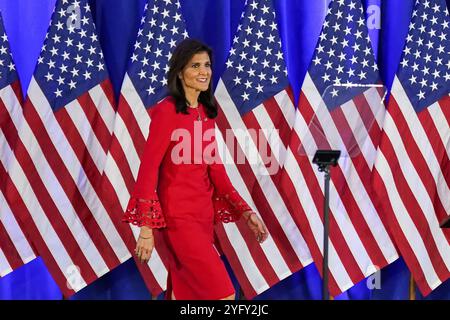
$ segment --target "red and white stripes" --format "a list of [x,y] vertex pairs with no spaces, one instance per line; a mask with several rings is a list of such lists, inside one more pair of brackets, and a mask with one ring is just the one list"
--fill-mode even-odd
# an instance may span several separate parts
[[374,185],[381,198],[386,199],[385,205],[392,206],[393,214],[385,217],[391,228],[394,237],[402,255],[411,271],[418,286],[425,296],[450,276],[450,232],[439,228],[439,222],[450,214],[450,166],[449,157],[450,135],[449,121],[450,117],[450,98],[446,95],[437,102],[417,114],[411,104],[400,82],[396,76],[393,86],[392,93],[384,126],[384,134],[376,161],[374,180]]
[[26,210],[21,197],[12,183],[12,178],[9,171],[13,169],[17,164],[17,160],[13,151],[16,144],[21,142],[17,140],[17,129],[16,125],[19,125],[22,118],[21,94],[19,81],[0,90],[0,113],[1,117],[0,138],[0,208],[2,208],[0,212],[0,276],[4,276],[19,267],[34,259],[36,255],[31,244],[26,235],[23,222],[15,216],[13,212]]
[[[257,243],[243,221],[223,226],[218,226],[217,230],[221,246],[229,260],[246,296],[250,298],[262,292],[278,282],[312,262],[310,253],[299,230],[298,223],[282,197],[281,185],[279,184],[280,170],[286,155],[286,141],[292,126],[295,109],[287,90],[282,91],[247,114],[242,117],[235,106],[222,81],[219,81],[215,94],[217,100],[221,108],[216,124],[223,135],[216,134],[222,159],[231,181],[239,193],[260,216],[264,220],[270,235],[267,241],[261,245]],[[243,164],[239,159],[239,152],[246,156]],[[256,129],[256,137],[248,133]],[[266,154],[270,155],[270,161],[267,160]],[[233,145],[237,146],[237,153]]]
[[34,77],[30,85],[23,113],[25,120],[21,124],[17,123],[20,142],[14,150],[18,163],[10,173],[13,183],[24,200],[27,211],[21,213],[23,221],[30,221],[26,225],[38,252],[41,256],[64,294],[68,296],[79,290],[129,258],[130,254],[123,238],[122,225],[114,212],[108,211],[108,206],[104,203],[101,185],[101,178],[106,159],[106,150],[110,143],[112,127],[115,113],[108,95],[109,82],[96,86],[80,97],[54,113]]

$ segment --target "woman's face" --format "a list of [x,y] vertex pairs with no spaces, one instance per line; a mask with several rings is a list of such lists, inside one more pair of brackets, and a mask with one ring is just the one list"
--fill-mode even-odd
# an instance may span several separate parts
[[193,91],[205,91],[208,89],[211,78],[212,72],[211,67],[211,63],[207,52],[199,52],[192,57],[180,73],[179,76],[186,94]]

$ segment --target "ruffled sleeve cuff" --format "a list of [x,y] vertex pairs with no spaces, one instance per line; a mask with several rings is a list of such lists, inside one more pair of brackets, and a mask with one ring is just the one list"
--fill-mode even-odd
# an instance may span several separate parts
[[156,195],[154,199],[144,199],[136,198],[132,197],[129,202],[122,221],[128,223],[141,227],[146,226],[150,228],[162,228],[166,227],[166,223],[161,209],[160,203]]
[[243,213],[252,210],[244,200],[240,196],[234,189],[232,192],[227,194],[221,195],[215,194],[213,198],[214,207],[215,211],[215,223],[220,222],[226,223],[238,221],[241,217]]

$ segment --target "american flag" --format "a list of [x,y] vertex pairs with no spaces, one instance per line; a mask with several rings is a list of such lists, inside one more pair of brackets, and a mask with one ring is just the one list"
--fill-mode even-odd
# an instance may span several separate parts
[[105,166],[107,149],[110,145],[115,114],[112,90],[87,0],[58,0],[34,74],[31,81],[23,110],[25,120],[17,132],[21,142],[14,150],[18,165],[11,169],[10,175],[21,175],[21,184],[16,186],[27,211],[21,212],[21,219],[36,249],[65,296],[70,296],[132,256],[124,241],[120,214],[109,212],[102,197],[101,178]]
[[324,204],[323,175],[311,161],[317,149],[340,149],[342,154],[337,167],[331,169],[330,198],[329,270],[330,274],[329,288],[332,295],[336,295],[350,288],[356,283],[397,259],[398,255],[387,230],[381,219],[378,200],[371,185],[370,180],[385,111],[382,103],[384,94],[370,42],[361,1],[353,0],[335,0],[330,3],[327,14],[314,55],[303,84],[298,109],[280,184],[290,205],[297,214],[301,230],[319,270],[322,271],[323,259],[323,212]]
[[[168,62],[177,44],[188,36],[181,13],[180,3],[175,0],[150,0],[146,5],[130,62],[122,87],[114,127],[113,140],[108,152],[108,156],[104,176],[104,184],[112,189],[108,196],[114,198],[110,201],[113,212],[124,213],[136,180],[142,154],[149,131],[153,106],[167,95],[167,80]],[[147,265],[137,264],[146,283],[154,296],[162,291],[166,290],[167,270],[164,260],[164,240],[156,238],[156,247]],[[135,239],[139,234],[139,228],[130,224],[129,231],[133,232]],[[135,244],[134,239],[130,250],[134,250]]]
[[383,134],[376,162],[374,174],[374,185],[386,209],[384,217],[390,228],[401,253],[422,293],[426,295],[450,277],[450,231],[439,228],[439,222],[450,215],[450,126],[450,41],[449,37],[450,21],[445,0],[422,0],[415,3],[407,37],[401,60],[393,85],[387,113],[383,128]]
[[[20,88],[20,83],[15,68],[1,14],[0,15],[0,276],[4,276],[26,263],[34,259],[36,255],[32,246],[28,240],[24,231],[22,222],[18,217],[18,213],[27,210],[14,184],[19,186],[26,182],[21,180],[22,176],[10,172],[11,168],[17,165],[17,160],[13,152],[15,145],[22,143],[18,139],[17,130],[23,120],[21,103],[22,101],[22,92]],[[10,188],[6,190],[6,184],[11,184]]]
[[288,80],[286,67],[272,1],[267,0],[257,1],[253,0],[247,2],[226,63],[226,69],[219,82],[214,95],[220,107],[217,123],[218,129],[217,140],[220,146],[222,159],[231,181],[239,193],[246,201],[262,218],[267,226],[270,236],[262,245],[257,243],[243,220],[235,224],[217,225],[216,231],[221,247],[229,261],[246,297],[251,298],[260,293],[312,262],[310,253],[300,232],[301,221],[294,217],[288,204],[282,196],[282,186],[280,182],[280,168],[284,162],[295,113],[292,91]]

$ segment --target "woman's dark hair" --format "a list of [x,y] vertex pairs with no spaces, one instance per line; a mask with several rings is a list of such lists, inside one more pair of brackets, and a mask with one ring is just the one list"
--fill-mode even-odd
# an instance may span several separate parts
[[[169,62],[168,81],[168,90],[170,95],[175,99],[176,111],[181,113],[188,114],[187,110],[189,102],[186,99],[184,90],[180,79],[178,75],[184,68],[193,56],[198,53],[205,52],[208,54],[211,63],[212,65],[212,50],[205,44],[197,40],[188,38],[179,43],[179,44],[174,51]],[[212,91],[212,81],[210,81],[208,89],[201,92],[198,99],[200,103],[204,105],[206,113],[209,118],[215,118],[217,115],[217,106],[216,106]]]

